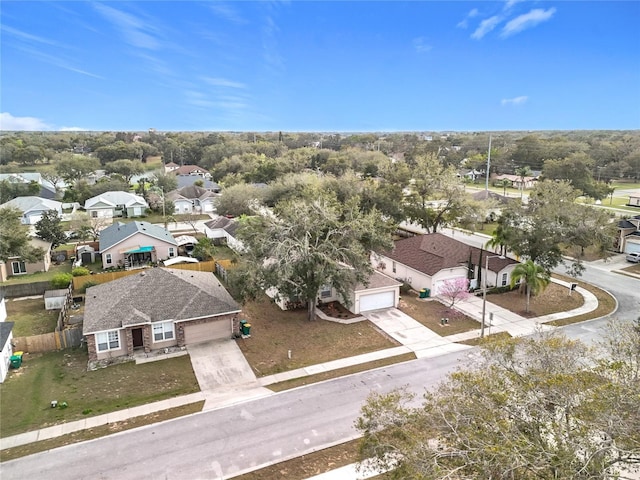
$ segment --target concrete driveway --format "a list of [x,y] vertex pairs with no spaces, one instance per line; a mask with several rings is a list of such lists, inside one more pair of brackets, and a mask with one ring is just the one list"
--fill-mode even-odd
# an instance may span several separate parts
[[250,366],[235,341],[231,340],[216,340],[187,346],[193,369],[205,398],[204,411],[274,394],[273,392],[261,386],[257,380]]

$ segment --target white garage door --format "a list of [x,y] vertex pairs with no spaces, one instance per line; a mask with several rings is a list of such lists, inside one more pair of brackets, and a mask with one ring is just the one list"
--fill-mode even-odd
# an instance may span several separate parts
[[437,296],[440,292],[439,290],[444,286],[445,282],[454,281],[460,279],[464,279],[467,277],[463,276],[459,276],[461,277],[454,277],[448,278],[434,282],[433,286],[430,293],[430,296]]
[[627,240],[625,243],[625,253],[640,253],[640,242],[638,242]]
[[392,307],[395,305],[395,293],[392,291],[388,292],[384,292],[372,294],[364,295],[360,295],[360,312]]
[[226,319],[225,320],[213,321],[208,323],[204,323],[193,325],[186,325],[184,328],[185,342],[187,345],[204,342],[212,340],[225,339],[231,338],[231,327],[230,320]]

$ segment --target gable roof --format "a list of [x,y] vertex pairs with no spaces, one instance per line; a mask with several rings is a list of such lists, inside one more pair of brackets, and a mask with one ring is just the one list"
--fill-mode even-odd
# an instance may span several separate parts
[[[468,265],[470,255],[472,263],[477,265],[480,260],[481,250],[439,233],[432,233],[425,235],[420,235],[396,241],[393,250],[389,252],[382,252],[385,256],[425,274],[432,276],[444,269]],[[489,259],[489,271],[498,272],[510,264],[518,264],[515,260],[508,258],[501,259],[495,256]],[[482,255],[483,267],[486,256],[496,254],[485,250]]]
[[370,282],[366,285],[359,283],[355,286],[355,291],[361,291],[378,288],[389,287],[394,286],[398,286],[402,285],[402,283],[378,271],[374,270],[368,280]]
[[187,186],[194,185],[195,182],[199,180],[203,182],[203,187],[208,190],[218,192],[223,188],[220,185],[208,179],[197,176],[189,175],[177,175],[176,177],[178,184],[178,189]]
[[9,207],[16,208],[25,213],[32,211],[45,211],[50,210],[61,211],[63,203],[52,200],[35,196],[25,196],[23,197],[17,197],[1,205],[0,208]]
[[143,197],[123,191],[109,191],[93,197],[87,200],[86,200],[84,208],[87,209],[92,208],[94,204],[103,203],[114,207],[118,205],[124,205],[128,207],[135,205],[138,205],[148,207],[147,203]]
[[210,230],[221,229],[233,236],[238,227],[238,221],[234,218],[229,218],[222,216],[216,218],[205,223],[205,227],[206,225]]
[[205,188],[194,185],[188,185],[172,191],[167,194],[167,198],[173,201],[182,199],[191,200],[196,199],[203,200],[209,198],[216,198],[215,194]]
[[203,173],[205,174],[210,173],[205,169],[196,165],[184,165],[170,172],[177,175],[188,175],[192,173]]
[[103,284],[88,288],[86,294],[83,333],[87,334],[134,325],[172,320],[177,321],[221,315],[240,311],[240,307],[212,273],[162,268],[145,269],[138,273]]
[[160,226],[152,224],[148,222],[141,222],[136,221],[127,223],[118,222],[100,231],[100,252],[105,251],[129,237],[138,233],[167,242],[172,245],[177,245],[176,241],[169,231]]

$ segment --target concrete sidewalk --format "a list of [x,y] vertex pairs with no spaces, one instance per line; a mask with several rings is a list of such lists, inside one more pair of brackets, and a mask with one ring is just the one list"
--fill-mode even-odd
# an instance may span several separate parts
[[[455,342],[479,338],[480,329],[444,337],[432,331],[397,309],[386,309],[366,313],[366,317],[379,328],[399,342],[401,346],[336,360],[264,377],[240,384],[216,385],[216,380],[209,380],[202,383],[211,386],[204,391],[75,421],[0,439],[0,450],[44,440],[71,433],[205,400],[204,410],[219,408],[274,394],[275,393],[263,387],[276,383],[401,355],[412,352],[419,358],[431,358],[447,353],[472,348]],[[574,310],[535,318],[524,318],[490,302],[486,302],[486,335],[503,331],[515,336],[531,334],[543,323],[592,311],[598,306],[597,299],[589,292],[579,287],[577,291],[584,296],[584,306]],[[473,297],[455,307],[478,322],[482,317],[482,297]],[[346,476],[329,478],[355,478],[345,472]],[[489,326],[490,312],[494,315]]]

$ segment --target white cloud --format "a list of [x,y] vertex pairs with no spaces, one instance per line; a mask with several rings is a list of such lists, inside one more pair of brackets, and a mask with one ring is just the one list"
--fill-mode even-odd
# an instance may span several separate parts
[[514,5],[523,1],[525,0],[508,0],[505,2],[504,9],[504,10],[508,10],[512,8]]
[[57,47],[63,47],[65,46],[56,42],[40,36],[33,35],[5,25],[2,25],[0,28],[4,32],[23,41],[34,43],[39,43]]
[[39,118],[31,117],[15,117],[7,112],[2,112],[0,115],[0,130],[5,131],[34,131],[49,130],[51,127]]
[[80,127],[74,127],[76,126],[70,127],[62,126],[64,127],[61,127],[57,130],[64,132],[83,131],[89,131],[89,129]]
[[535,26],[552,18],[556,11],[555,7],[547,10],[541,9],[533,9],[527,13],[519,16],[509,21],[504,27],[501,33],[501,37],[505,38],[520,32],[524,30]]
[[424,53],[430,51],[433,47],[425,42],[425,40],[423,37],[414,38],[412,42],[416,52],[420,53]]
[[491,31],[502,21],[501,17],[496,15],[482,21],[477,29],[472,33],[471,38],[478,40],[482,38]]
[[224,3],[218,2],[214,2],[207,4],[211,10],[215,15],[224,19],[232,23],[239,24],[246,24],[247,20],[240,15],[236,10],[229,5]]
[[227,79],[218,77],[202,77],[202,80],[210,85],[220,87],[224,87],[240,89],[245,89],[246,85],[242,83]]
[[121,31],[124,37],[126,42],[133,46],[146,49],[157,50],[160,46],[160,41],[147,31],[155,29],[149,19],[142,21],[134,16],[111,7],[101,4],[95,4],[94,8]]
[[460,28],[466,29],[468,26],[468,20],[477,16],[479,13],[478,9],[474,8],[475,9],[470,10],[464,19],[457,24],[457,27]]
[[523,104],[528,100],[528,96],[519,96],[513,98],[507,99],[503,99],[501,100],[501,104],[502,106],[511,105],[519,105]]

